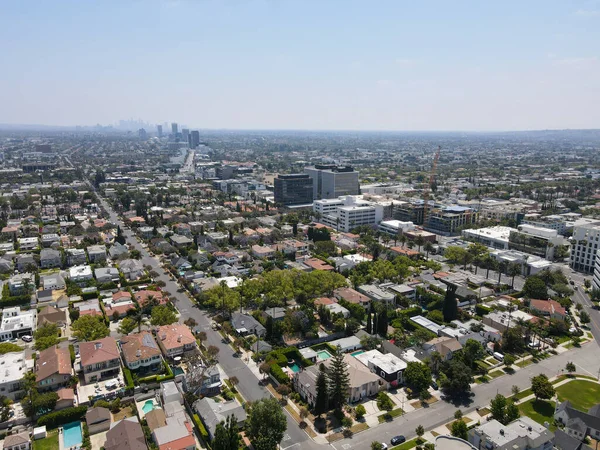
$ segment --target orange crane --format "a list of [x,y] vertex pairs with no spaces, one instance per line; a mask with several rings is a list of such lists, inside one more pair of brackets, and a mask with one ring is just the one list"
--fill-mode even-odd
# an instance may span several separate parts
[[427,217],[429,206],[428,202],[429,200],[429,195],[432,187],[435,180],[435,177],[437,166],[439,159],[441,150],[441,146],[438,146],[437,152],[434,156],[428,185],[427,184],[425,188],[423,197],[424,201],[423,216],[423,227],[427,226]]

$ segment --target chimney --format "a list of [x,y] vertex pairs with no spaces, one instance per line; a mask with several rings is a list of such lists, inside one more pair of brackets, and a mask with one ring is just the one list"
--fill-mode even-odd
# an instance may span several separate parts
[[177,342],[181,342],[182,340],[182,335],[180,334],[177,339]]
[[139,348],[136,352],[136,357],[141,357],[141,351]]

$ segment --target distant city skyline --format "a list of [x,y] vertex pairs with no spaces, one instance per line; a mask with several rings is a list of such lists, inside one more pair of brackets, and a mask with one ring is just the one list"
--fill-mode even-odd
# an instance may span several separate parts
[[[74,0],[34,1],[5,3],[0,20],[0,47],[3,55],[1,124],[37,124],[50,126],[111,125],[126,117],[140,118],[153,126],[179,124],[179,129],[215,129],[403,131],[503,131],[600,128],[600,0],[505,2],[415,2],[384,0],[376,3],[350,0],[276,2],[267,0],[230,2],[178,0],[79,2]],[[155,135],[156,127],[145,131]]]

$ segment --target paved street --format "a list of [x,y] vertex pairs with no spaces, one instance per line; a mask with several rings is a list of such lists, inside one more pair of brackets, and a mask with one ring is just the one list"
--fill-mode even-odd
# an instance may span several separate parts
[[[148,265],[161,275],[157,278],[165,282],[165,289],[171,293],[182,316],[182,320],[192,316],[206,332],[208,345],[215,345],[220,349],[219,360],[221,366],[229,376],[237,376],[239,380],[238,389],[247,400],[255,400],[269,396],[268,391],[258,384],[258,380],[242,360],[233,355],[232,349],[222,341],[221,335],[210,328],[210,320],[203,311],[197,308],[185,293],[177,292],[180,287],[165,272],[156,258],[150,256],[130,230],[123,230],[128,242],[141,252],[143,264]],[[522,390],[530,386],[530,378],[543,372],[549,376],[559,375],[567,362],[572,361],[576,364],[579,373],[597,376],[600,366],[597,343],[592,342],[579,349],[574,348],[565,353],[529,366],[518,371],[513,375],[504,376],[485,384],[477,386],[473,389],[474,395],[470,404],[460,407],[466,413],[475,410],[475,406],[485,406],[498,393],[509,396],[512,386],[517,384]],[[352,438],[340,440],[330,445],[339,450],[368,449],[374,440],[388,442],[394,435],[403,434],[409,438],[415,436],[415,428],[422,424],[426,430],[434,428],[447,422],[452,418],[457,406],[441,401],[427,408],[422,408],[392,422],[386,423],[358,434]],[[310,439],[297,425],[288,414],[288,429],[281,448],[316,448],[321,446]],[[592,329],[594,336],[600,337],[600,312],[589,308],[590,315],[596,317]],[[124,228],[123,223],[109,205],[102,198],[101,203],[108,212],[112,221]],[[575,299],[586,304],[590,303],[580,288],[575,295]]]
[[[184,292],[178,292],[180,286],[170,278],[156,258],[150,256],[146,249],[142,246],[134,234],[129,230],[125,230],[125,226],[107,202],[99,196],[102,205],[110,215],[110,220],[121,227],[128,244],[132,245],[141,252],[143,264],[151,266],[159,275],[158,279],[165,282],[165,290],[169,292],[181,314],[181,322],[189,317],[194,318],[198,324],[207,334],[207,345],[215,345],[220,349],[219,356],[219,363],[229,377],[236,376],[240,382],[237,387],[245,399],[252,401],[270,396],[267,390],[258,384],[258,380],[244,362],[234,355],[231,347],[222,341],[221,335],[210,327],[210,320],[202,310],[198,309]],[[286,413],[288,424],[288,429],[281,447],[285,448],[295,443],[301,443],[302,448],[319,447],[298,426],[296,422]]]
[[[512,375],[503,376],[486,384],[476,386],[473,390],[474,396],[470,405],[460,407],[464,414],[474,410],[476,406],[485,406],[498,393],[508,396],[511,395],[511,386],[516,385],[523,389],[530,387],[530,378],[541,373],[545,373],[550,377],[559,375],[567,362],[572,361],[576,364],[579,373],[596,376],[600,367],[600,360],[598,356],[598,346],[594,341],[578,349],[574,348],[565,353],[528,366]],[[395,435],[402,434],[409,438],[415,437],[415,428],[422,424],[427,431],[451,420],[458,406],[441,401],[427,408],[419,409],[393,421],[368,430],[358,434],[352,438],[338,441],[331,445],[338,450],[363,449],[369,449],[372,441],[376,440],[387,443]]]

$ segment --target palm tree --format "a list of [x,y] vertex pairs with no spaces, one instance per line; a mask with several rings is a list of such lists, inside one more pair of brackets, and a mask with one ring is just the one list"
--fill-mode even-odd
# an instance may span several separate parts
[[421,248],[425,242],[424,238],[420,235],[417,235],[416,239],[415,240],[415,244],[416,244],[418,248],[418,251],[420,254]]
[[501,281],[501,277],[506,271],[508,264],[508,263],[504,261],[500,261],[498,264],[498,285],[500,285]]
[[144,317],[142,310],[138,308],[134,309],[127,312],[127,315],[136,323],[138,330],[138,334],[139,332],[140,334],[142,325],[146,325],[149,323],[148,322]]
[[521,266],[517,263],[510,263],[508,266],[508,276],[512,277],[511,284],[511,289],[514,289],[514,280],[516,276],[521,274]]
[[399,239],[401,244],[403,247],[405,246],[408,239],[404,234],[402,234]]
[[434,246],[433,245],[430,241],[426,241],[424,245],[424,249],[426,252],[426,259],[428,259],[429,253],[434,250]]

